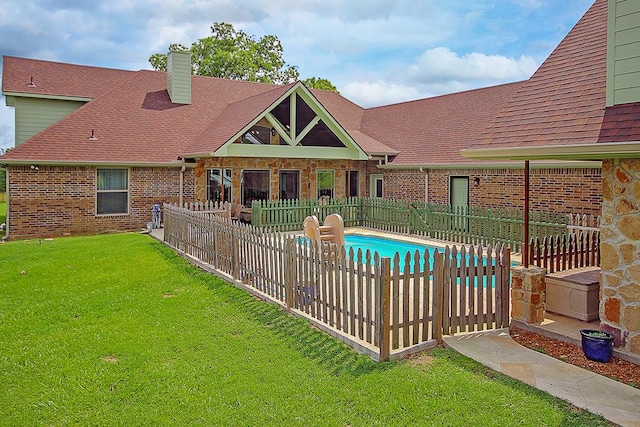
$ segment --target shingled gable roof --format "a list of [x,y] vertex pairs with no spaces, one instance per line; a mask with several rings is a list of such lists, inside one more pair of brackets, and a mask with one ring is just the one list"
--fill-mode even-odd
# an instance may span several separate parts
[[[6,57],[4,92],[17,93],[19,89],[26,96],[50,95],[63,98],[76,97],[94,99],[63,119],[4,155],[2,159],[11,162],[34,162],[58,164],[171,164],[186,154],[213,152],[263,113],[295,84],[279,86],[198,76],[192,76],[192,103],[188,105],[172,104],[166,90],[166,74],[152,71],[122,71],[10,57]],[[357,131],[363,109],[333,92],[314,89],[312,96],[322,100],[322,106],[342,127],[343,122],[348,126],[347,132],[362,150],[373,153],[396,154],[394,150]],[[27,86],[20,77],[33,70],[35,88]],[[97,141],[87,140],[93,130],[97,136]],[[99,81],[100,85],[85,84]]]
[[640,141],[640,102],[634,103],[621,104],[607,107],[605,113],[598,140],[599,143],[629,142],[634,141]]
[[211,155],[224,144],[228,142],[245,127],[249,124],[253,124],[273,103],[293,87],[294,83],[284,86],[272,86],[272,90],[245,98],[236,101],[225,106],[222,112],[212,120],[202,134],[193,141],[189,146],[185,147],[184,151],[180,156],[187,157]]
[[[303,83],[297,82],[287,85],[277,87],[271,91],[240,100],[229,105],[223,111],[209,126],[200,138],[187,148],[183,156],[188,157],[210,155],[216,155],[216,151],[224,145],[232,143],[262,118],[274,107],[287,96],[298,91],[307,91],[316,104],[315,108],[323,110],[338,124],[361,150],[368,152],[372,150],[376,154],[380,152],[395,154],[395,151],[379,143],[371,138],[362,137],[357,131],[350,129],[344,129],[344,124],[350,126],[357,125],[358,121],[353,120],[354,116],[358,116],[357,110],[361,108],[352,103],[339,102],[338,99],[344,99],[334,92],[321,90],[309,91]],[[317,94],[325,99],[324,103],[319,101]],[[342,120],[336,120],[336,116],[340,116]],[[336,95],[331,97],[328,92]]]
[[[2,160],[48,163],[75,164],[111,163],[116,164],[173,164],[182,152],[203,134],[212,121],[230,104],[239,100],[274,90],[272,85],[194,76],[192,82],[192,103],[188,105],[172,104],[166,89],[166,73],[151,71],[138,71],[129,79],[114,87],[106,93],[81,107],[63,119],[18,146],[4,155]],[[93,129],[98,141],[87,140]]]
[[[129,71],[64,63],[7,56],[3,56],[3,67],[2,90],[6,95],[34,95],[71,98],[92,99],[97,97],[110,90],[116,85],[133,76],[135,72]],[[32,78],[36,87],[28,86]]]
[[377,135],[374,137],[361,131],[361,122],[366,110],[346,98],[335,92],[326,90],[310,89],[312,93],[359,146],[367,153],[372,156],[393,156],[398,155],[399,151],[389,146],[384,144],[378,139]]
[[496,115],[495,119],[484,136],[478,139],[472,149],[584,144],[597,143],[605,110],[606,94],[607,4],[607,0],[597,0],[528,81],[520,87],[518,91],[505,108]]
[[375,135],[376,140],[400,152],[390,163],[391,167],[424,166],[429,167],[476,163],[461,156],[460,150],[467,147],[483,133],[493,118],[524,83],[518,82],[396,104],[374,108],[365,111],[361,123],[361,131],[368,135]]

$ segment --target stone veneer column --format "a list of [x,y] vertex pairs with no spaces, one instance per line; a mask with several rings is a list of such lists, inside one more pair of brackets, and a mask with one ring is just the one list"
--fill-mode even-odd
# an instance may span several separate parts
[[512,305],[511,316],[513,320],[517,320],[526,323],[541,323],[544,319],[544,294],[546,287],[546,270],[538,267],[528,267],[518,266],[512,268],[511,305]]
[[613,333],[616,338],[614,342],[616,347],[621,347],[633,353],[640,353],[640,159],[616,159],[603,161],[602,169],[603,179],[603,211],[601,225],[601,288],[599,312],[601,323],[601,329]]

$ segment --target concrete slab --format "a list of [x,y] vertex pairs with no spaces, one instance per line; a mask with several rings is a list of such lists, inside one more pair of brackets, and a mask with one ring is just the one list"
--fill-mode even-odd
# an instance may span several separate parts
[[476,332],[443,337],[445,345],[495,370],[533,386],[552,395],[566,400],[576,406],[604,416],[609,420],[621,426],[640,427],[640,390],[564,362],[522,346],[511,339],[508,328],[490,331]]

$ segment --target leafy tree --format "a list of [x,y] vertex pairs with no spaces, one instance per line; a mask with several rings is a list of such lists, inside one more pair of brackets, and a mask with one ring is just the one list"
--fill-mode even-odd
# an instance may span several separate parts
[[[0,169],[0,193],[4,193],[6,188],[6,170],[2,169]],[[11,150],[11,148],[6,148],[0,147],[0,156]]]
[[311,78],[304,79],[303,82],[306,86],[311,88],[327,90],[333,91],[339,93],[337,89],[329,80],[323,78],[309,77]]
[[[235,29],[232,24],[215,22],[211,28],[212,35],[198,40],[188,48],[180,44],[173,44],[169,45],[169,51],[190,51],[192,55],[192,73],[199,75],[276,84],[284,84],[291,83],[299,79],[299,73],[296,66],[287,65],[283,59],[283,49],[278,37],[271,35],[266,35],[256,40],[255,37],[247,35],[244,31]],[[149,58],[149,62],[155,70],[166,71],[167,63],[167,54],[156,53]],[[314,77],[304,81],[310,87],[324,89],[337,90],[328,80]]]

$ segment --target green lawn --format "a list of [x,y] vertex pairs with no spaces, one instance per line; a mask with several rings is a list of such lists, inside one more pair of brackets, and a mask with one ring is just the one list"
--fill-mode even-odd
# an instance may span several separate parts
[[451,350],[437,349],[420,358],[421,362],[375,363],[295,318],[195,268],[144,234],[117,235],[9,242],[0,245],[0,424],[13,426],[66,425],[365,426],[491,425],[556,426],[607,425],[606,421],[530,387],[489,370]]
[[5,223],[6,221],[6,202],[0,202],[0,224]]

